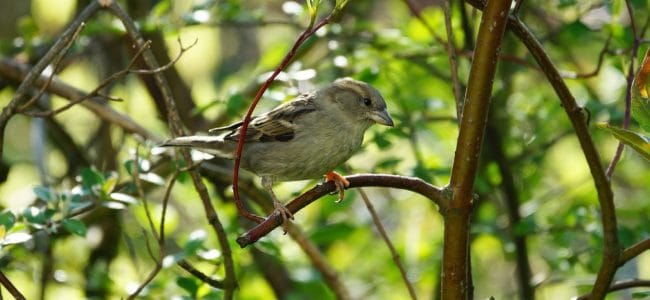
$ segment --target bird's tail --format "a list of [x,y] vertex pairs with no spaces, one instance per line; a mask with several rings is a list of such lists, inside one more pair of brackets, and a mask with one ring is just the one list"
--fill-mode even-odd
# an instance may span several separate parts
[[229,143],[225,142],[223,138],[219,136],[205,136],[198,135],[194,136],[186,136],[173,138],[165,141],[157,146],[162,147],[186,147],[197,148],[204,152],[222,157],[229,158],[233,157],[234,147]]

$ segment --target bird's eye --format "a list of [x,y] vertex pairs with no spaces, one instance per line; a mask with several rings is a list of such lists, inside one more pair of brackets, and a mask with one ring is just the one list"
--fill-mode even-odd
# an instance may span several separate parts
[[372,103],[371,99],[367,98],[363,98],[363,102],[366,106],[370,106]]

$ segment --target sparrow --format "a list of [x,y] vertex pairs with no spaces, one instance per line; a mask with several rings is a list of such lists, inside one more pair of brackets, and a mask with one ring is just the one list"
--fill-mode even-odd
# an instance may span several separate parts
[[[272,188],[274,182],[315,179],[325,174],[326,181],[335,181],[339,194],[339,203],[343,198],[343,189],[350,184],[344,177],[333,171],[338,166],[344,163],[361,147],[365,131],[374,123],[393,127],[394,123],[387,110],[386,104],[380,92],[365,82],[343,77],[320,89],[304,93],[268,112],[252,117],[244,137],[244,147],[240,160],[241,167],[261,177],[262,185],[272,198],[276,213],[281,215],[286,233],[287,219],[293,219],[293,215],[277,198]],[[167,147],[192,147],[217,156],[233,159],[241,133],[242,121],[230,125],[209,130],[209,135],[198,135],[178,137],[163,142],[160,146]]]

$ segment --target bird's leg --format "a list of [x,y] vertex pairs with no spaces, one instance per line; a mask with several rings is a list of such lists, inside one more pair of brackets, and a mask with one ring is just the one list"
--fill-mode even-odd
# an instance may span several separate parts
[[271,215],[278,214],[282,217],[282,226],[285,234],[288,232],[289,219],[293,220],[294,219],[293,215],[288,208],[287,208],[279,201],[277,199],[272,189],[272,179],[268,177],[262,177],[262,184],[264,188],[268,191],[271,196],[273,203],[275,209]]
[[349,187],[350,183],[346,178],[336,172],[332,171],[331,171],[327,173],[326,172],[325,179],[326,177],[326,182],[333,181],[336,186],[339,196],[338,200],[336,201],[337,203],[341,202],[344,198],[344,188]]

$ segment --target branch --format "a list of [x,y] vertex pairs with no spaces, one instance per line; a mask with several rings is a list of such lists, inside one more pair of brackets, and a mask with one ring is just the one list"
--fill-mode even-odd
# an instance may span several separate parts
[[[621,290],[642,287],[650,287],[650,280],[628,280],[630,281],[626,281],[618,282],[613,284],[607,289],[606,293],[608,293]],[[586,294],[577,298],[577,300],[585,300],[592,299],[591,294]]]
[[0,272],[0,284],[5,287],[10,294],[17,300],[23,300],[27,299],[25,297],[2,272],[1,270]]
[[[225,230],[221,223],[212,203],[205,185],[200,175],[196,169],[191,169],[189,172],[190,176],[203,205],[205,214],[209,224],[215,232],[221,248],[224,260],[225,275],[224,282],[224,299],[232,299],[234,290],[237,286],[234,267],[231,250]],[[179,136],[184,135],[184,131],[181,125],[180,118],[172,94],[166,79],[161,73],[154,73],[153,76],[167,107],[168,117],[169,124],[174,135]],[[112,1],[108,8],[124,25],[130,37],[139,48],[145,43],[141,34],[138,30],[136,25],[133,21],[117,2]],[[142,55],[145,63],[149,69],[156,69],[160,66],[150,49],[146,49]],[[186,162],[192,162],[189,150],[180,148],[179,151]]]
[[650,238],[643,240],[627,248],[622,251],[620,257],[618,264],[621,266],[626,263],[630,260],[636,257],[642,253],[646,251],[650,250]]
[[[361,174],[346,177],[350,182],[350,188],[366,186],[383,187],[389,187],[412,191],[421,194],[438,205],[440,211],[444,216],[447,206],[443,190],[429,184],[418,178],[393,175]],[[237,242],[242,248],[255,242],[282,224],[282,217],[278,214],[273,214],[265,219],[253,228],[237,238]],[[336,191],[335,183],[331,182],[326,182],[311,189],[287,204],[286,207],[293,215],[303,208],[323,196]]]
[[[101,97],[92,97],[87,101],[83,101],[80,105],[91,111],[98,117],[103,120],[114,124],[120,127],[127,132],[137,134],[149,140],[157,141],[161,139],[134,121],[128,116],[114,110],[110,106],[106,105]],[[34,82],[35,86],[40,87],[47,86],[46,90],[50,93],[57,95],[67,100],[78,99],[87,97],[87,93],[63,82],[56,76],[52,77],[50,84],[46,84],[50,77],[41,74]],[[0,61],[0,75],[17,82],[23,82],[29,73],[29,66],[12,60],[4,59]]]
[[57,40],[48,51],[28,73],[15,92],[13,97],[7,106],[5,106],[0,114],[0,158],[2,155],[4,140],[4,131],[9,120],[16,112],[18,108],[23,102],[28,92],[34,83],[40,76],[44,69],[64,50],[66,46],[74,36],[74,33],[80,25],[96,13],[100,7],[99,1],[91,1],[89,5],[72,21]]
[[463,109],[450,181],[450,186],[452,194],[448,212],[444,220],[444,242],[442,274],[442,299],[471,299],[473,287],[471,280],[469,254],[469,234],[470,216],[473,203],[473,189],[486,127],[499,50],[501,45],[512,0],[504,1],[489,1],[481,19],[478,36],[478,41],[474,54],[464,101],[465,105]]
[[408,290],[410,297],[415,300],[417,299],[417,295],[413,286],[411,282],[409,281],[406,270],[401,261],[400,256],[395,248],[386,231],[373,205],[369,199],[367,195],[363,189],[359,188],[359,192],[372,218],[374,224],[388,248],[397,267]]

